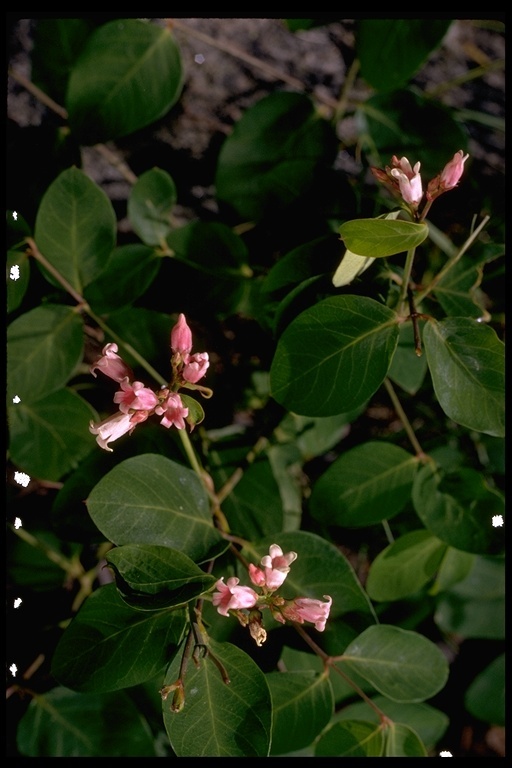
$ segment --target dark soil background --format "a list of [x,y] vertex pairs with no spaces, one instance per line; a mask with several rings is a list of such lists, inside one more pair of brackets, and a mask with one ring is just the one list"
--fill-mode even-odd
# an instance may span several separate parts
[[[136,175],[156,166],[168,171],[177,185],[178,199],[175,216],[177,226],[197,217],[207,221],[216,217],[214,178],[217,156],[224,139],[247,108],[275,90],[303,90],[332,114],[354,56],[354,19],[334,21],[292,34],[279,18],[175,18],[174,33],[181,50],[186,82],[181,99],[169,113],[157,123],[107,147],[85,147],[82,151],[82,168],[111,198],[119,220],[119,243],[132,234],[126,215],[126,202],[131,186],[124,163]],[[443,42],[414,80],[415,85],[428,92],[436,91],[445,104],[467,112],[485,112],[488,124],[467,120],[472,170],[486,186],[503,189],[503,210],[495,213],[504,219],[505,136],[498,123],[505,118],[505,75],[502,63],[505,57],[504,17],[492,16],[481,19],[461,18],[454,22]],[[18,147],[26,147],[26,133],[36,126],[64,124],[62,119],[31,92],[31,53],[38,17],[23,18],[7,14],[7,63],[10,74],[7,80],[7,210],[25,209],[33,165],[45,162],[36,145],[30,152],[20,152]],[[468,665],[478,669],[485,667],[484,648],[476,641],[466,641],[453,668],[443,702],[454,715],[442,748],[451,750],[454,756],[505,757],[504,730],[473,721],[464,709],[463,698]],[[340,145],[336,167],[356,176],[360,171],[355,120],[350,114],[337,126]],[[34,624],[52,623],[52,617],[38,616],[37,605],[24,606]],[[360,79],[350,97],[357,101],[372,93]],[[26,495],[22,506],[45,505],[44,494]],[[8,756],[17,756],[12,731],[8,739]],[[467,77],[482,67],[489,67],[485,76]],[[237,325],[235,329],[238,334],[257,332]],[[17,657],[24,657],[16,631]],[[27,664],[32,663],[31,649],[27,648]],[[8,686],[13,679],[6,668]],[[442,90],[447,81],[453,86]]]

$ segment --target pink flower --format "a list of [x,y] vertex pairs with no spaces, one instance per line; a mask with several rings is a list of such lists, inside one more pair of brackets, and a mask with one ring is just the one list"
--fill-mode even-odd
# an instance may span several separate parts
[[119,404],[119,410],[124,413],[128,413],[130,409],[152,411],[159,403],[158,396],[150,389],[145,387],[143,383],[138,381],[130,383],[126,377],[121,383],[121,390],[115,393],[114,398],[114,402]]
[[409,161],[405,156],[400,159],[393,155],[392,161],[393,167],[389,172],[392,177],[397,180],[403,200],[416,208],[423,196],[422,183],[420,173],[420,162],[417,162],[412,169]]
[[190,354],[192,347],[192,333],[186,321],[185,315],[181,313],[176,324],[171,331],[171,348],[174,353],[185,354]]
[[179,429],[184,429],[186,425],[184,420],[188,415],[189,409],[183,406],[183,403],[179,394],[175,393],[170,393],[162,404],[155,408],[155,413],[158,415],[164,415],[160,422],[164,427],[169,428],[174,425]]
[[286,619],[300,623],[307,621],[315,624],[315,628],[319,631],[324,631],[326,622],[329,616],[332,600],[330,596],[324,595],[325,603],[320,600],[309,598],[297,598],[281,609],[282,614]]
[[218,591],[213,593],[212,599],[213,605],[217,607],[219,614],[228,617],[228,610],[237,610],[245,608],[251,608],[256,605],[258,598],[256,592],[249,587],[245,586],[238,586],[240,580],[235,577],[230,577],[224,585],[223,577],[216,582],[215,586]]
[[261,559],[261,564],[265,569],[265,584],[269,589],[274,590],[281,586],[290,570],[290,565],[297,557],[296,552],[290,552],[285,555],[280,547],[276,544],[272,544],[269,548],[269,555],[265,556]]
[[440,183],[444,190],[451,190],[457,185],[462,175],[464,168],[464,164],[469,156],[468,154],[464,155],[462,150],[455,153],[451,161],[448,162],[441,173],[440,178]]
[[112,450],[107,444],[117,439],[127,433],[131,433],[139,421],[147,419],[147,414],[141,419],[132,420],[132,417],[128,414],[122,413],[120,411],[95,425],[91,420],[89,427],[89,431],[93,434],[97,435],[96,440],[99,446],[105,450],[112,452]]
[[249,573],[250,578],[253,584],[260,587],[265,585],[265,573],[258,567],[251,563],[248,567]]
[[117,353],[119,347],[114,343],[109,343],[102,349],[102,356],[90,368],[90,372],[96,377],[95,369],[99,369],[106,375],[119,383],[126,378],[133,380],[133,373],[131,369],[122,359]]
[[185,381],[194,384],[204,376],[209,366],[209,358],[208,353],[204,352],[202,353],[197,353],[190,356],[186,356],[185,364],[182,372],[182,376]]

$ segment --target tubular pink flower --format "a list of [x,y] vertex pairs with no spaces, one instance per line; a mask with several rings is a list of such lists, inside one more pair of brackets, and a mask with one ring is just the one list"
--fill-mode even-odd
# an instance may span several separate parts
[[192,333],[186,321],[185,315],[181,313],[178,318],[178,320],[171,332],[171,348],[174,354],[178,353],[182,355],[190,353],[192,348]]
[[463,151],[461,150],[455,153],[451,161],[447,163],[440,175],[440,185],[445,190],[451,190],[457,185],[462,175],[464,168],[464,164],[469,156],[468,154],[464,155]]
[[265,556],[261,559],[261,564],[265,569],[265,584],[269,589],[274,590],[281,586],[290,570],[290,565],[297,557],[296,552],[290,552],[284,555],[281,548],[276,544],[272,544],[269,548],[269,555]]
[[265,573],[258,567],[251,563],[248,567],[249,573],[250,578],[253,584],[260,587],[265,585]]
[[162,404],[157,406],[154,411],[158,415],[164,415],[160,422],[164,427],[169,428],[174,425],[179,429],[184,429],[186,425],[184,420],[188,415],[189,409],[183,406],[183,403],[179,394],[175,393],[170,393]]
[[99,446],[105,450],[112,452],[112,450],[108,445],[108,443],[116,440],[124,434],[132,432],[138,422],[147,419],[147,413],[142,420],[139,418],[133,421],[130,415],[119,411],[115,414],[102,421],[97,424],[91,421],[89,427],[89,431],[93,434],[97,435],[96,440]]
[[[423,193],[421,177],[419,172],[420,164],[418,161],[412,169],[407,158],[402,158],[398,162],[401,168],[395,167],[390,170],[390,174],[398,181],[400,192],[404,201],[416,207],[421,200]],[[393,157],[393,162],[397,159]]]
[[217,609],[220,614],[227,617],[229,610],[237,610],[245,608],[251,608],[256,605],[258,598],[256,592],[249,587],[245,586],[238,586],[240,580],[235,577],[230,577],[224,585],[223,577],[216,582],[215,586],[218,591],[213,593],[212,600],[213,604]]
[[121,388],[114,396],[114,402],[119,404],[119,410],[124,413],[128,413],[130,409],[135,410],[144,410],[151,411],[160,403],[155,393],[150,389],[145,387],[143,383],[138,381],[130,383],[126,377],[121,383]]
[[182,376],[185,381],[194,384],[204,376],[209,366],[209,358],[208,353],[205,352],[201,353],[197,353],[189,357],[185,364],[182,372]]
[[106,375],[116,381],[120,382],[127,377],[128,381],[133,379],[133,373],[131,369],[122,359],[117,353],[119,347],[114,343],[109,343],[103,348],[101,357],[90,367],[90,372],[96,377],[96,369],[100,370]]
[[324,595],[325,603],[319,600],[310,598],[297,598],[283,608],[282,613],[286,619],[300,623],[307,621],[315,624],[315,628],[319,631],[324,631],[326,622],[329,616],[332,600],[330,596]]

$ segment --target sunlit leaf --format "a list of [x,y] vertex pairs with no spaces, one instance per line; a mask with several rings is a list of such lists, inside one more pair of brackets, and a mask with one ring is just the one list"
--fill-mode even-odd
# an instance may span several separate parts
[[[272,706],[270,691],[265,676],[257,664],[244,652],[230,643],[218,643],[210,638],[209,648],[226,671],[230,682],[225,682],[217,665],[207,656],[200,659],[197,665],[189,664],[184,683],[184,707],[179,713],[170,710],[173,693],[162,704],[164,723],[173,749],[178,757],[268,757],[271,740]],[[165,676],[165,685],[172,685],[180,676],[180,658],[175,658]]]
[[416,732],[408,726],[402,723],[391,723],[386,730],[385,735],[385,757],[428,757],[427,750]]
[[280,338],[271,368],[271,393],[277,401],[298,414],[309,416],[330,416],[346,412],[363,404],[381,385],[389,367],[398,340],[398,328],[394,311],[369,298],[360,296],[338,296],[326,299],[300,314],[286,329]]
[[416,247],[424,241],[428,235],[428,226],[424,223],[418,223],[395,219],[372,218],[374,219],[359,219],[346,222],[339,227],[340,236],[349,251],[360,256],[377,258],[389,256],[409,250]]

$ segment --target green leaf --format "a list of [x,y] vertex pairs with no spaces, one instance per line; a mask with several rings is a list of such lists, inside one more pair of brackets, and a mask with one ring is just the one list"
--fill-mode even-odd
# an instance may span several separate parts
[[174,655],[181,641],[186,624],[184,610],[137,611],[125,604],[113,583],[100,588],[89,596],[63,634],[56,648],[52,663],[52,675],[63,685],[80,692],[107,692],[135,686],[163,671],[164,667]]
[[381,757],[383,753],[384,742],[381,727],[377,724],[356,720],[348,720],[335,723],[324,732],[316,744],[315,757],[330,757],[334,756],[347,757]]
[[156,167],[139,176],[128,198],[128,216],[136,233],[145,244],[153,246],[161,245],[172,228],[171,214],[177,199],[177,191],[173,178],[165,171]]
[[68,87],[66,105],[72,130],[83,144],[93,144],[123,137],[154,122],[166,114],[179,98],[183,84],[181,59],[179,49],[168,26],[164,27],[137,19],[121,19],[106,23],[97,29],[89,38],[71,73]]
[[476,677],[466,691],[464,703],[466,708],[475,718],[494,725],[505,726],[505,654],[501,654],[496,658],[480,673]]
[[345,649],[342,660],[343,666],[355,671],[371,683],[377,691],[396,702],[420,702],[432,697],[444,687],[448,677],[448,665],[444,656],[434,643],[418,633],[390,625],[381,624],[368,627]]
[[7,313],[13,312],[20,306],[27,291],[30,279],[30,258],[28,253],[15,250],[9,250],[7,254],[7,262],[6,266],[7,278]]
[[126,693],[121,691],[107,694],[81,694],[59,687],[32,699],[28,709],[20,721],[17,733],[18,750],[25,756],[33,757],[156,757],[153,735],[149,726],[136,705]]
[[279,341],[271,368],[271,394],[278,402],[298,414],[309,416],[330,416],[350,411],[365,403],[383,382],[392,359],[398,339],[398,329],[395,312],[372,299],[361,296],[338,296],[326,299],[301,313],[285,330]]
[[207,494],[195,472],[160,455],[150,453],[127,459],[116,466],[95,486],[87,500],[88,512],[99,529],[109,540],[118,545],[129,544],[149,544],[165,546],[180,550],[196,562],[209,559],[224,549],[227,544],[214,526]]
[[310,510],[314,518],[326,524],[344,527],[364,527],[393,517],[402,510],[410,497],[413,479],[417,464],[417,458],[399,447],[389,443],[367,442],[345,452],[334,461],[314,485],[310,499]]
[[[208,655],[200,659],[197,665],[189,664],[184,682],[184,706],[180,712],[172,712],[170,708],[172,692],[163,704],[163,720],[173,749],[178,757],[268,757],[271,740],[272,710],[271,697],[266,678],[256,663],[243,651],[231,644],[217,642],[210,639],[207,646],[228,673],[230,683],[224,682],[217,666]],[[180,665],[181,659],[176,657],[165,675],[165,685],[172,685],[181,675]]]
[[[449,719],[445,713],[425,703],[403,703],[395,702],[383,696],[377,695],[372,698],[372,702],[392,721],[406,725],[413,729],[428,749],[433,749],[445,733],[449,724]],[[344,707],[338,714],[338,718],[342,720],[365,720],[379,724],[380,718],[376,711],[364,701],[358,701]]]
[[390,367],[387,375],[392,381],[400,386],[409,394],[416,394],[423,382],[428,368],[426,355],[417,356],[416,351],[416,347],[412,323],[402,323],[399,328],[399,333],[398,344]]
[[268,555],[270,545],[276,541],[284,552],[295,551],[298,556],[278,594],[288,599],[303,596],[320,599],[325,595],[331,596],[332,600],[330,619],[334,619],[350,612],[360,612],[363,616],[363,620],[373,622],[376,618],[373,607],[361,585],[350,563],[336,546],[315,534],[304,531],[285,531],[277,537],[269,537],[252,545],[247,545],[243,552],[246,558],[257,565],[263,556]]
[[450,588],[466,577],[473,564],[475,555],[451,547],[447,547],[444,555],[434,583],[430,591],[434,595]]
[[28,473],[38,478],[56,482],[71,471],[77,468],[79,464],[92,450],[89,429],[89,422],[97,416],[90,405],[72,390],[62,389],[34,402],[26,404],[22,401],[8,409],[10,440],[10,458],[13,463]]
[[80,545],[70,545],[63,542],[51,531],[40,529],[31,525],[30,530],[30,543],[9,530],[7,532],[6,562],[9,579],[18,587],[27,587],[36,594],[50,590],[62,589],[66,579],[66,574],[61,565],[66,560],[70,562],[80,557]]
[[468,428],[502,438],[505,433],[504,402],[505,389],[504,372],[504,345],[492,328],[469,318],[448,318],[439,322],[432,320],[426,324],[423,330],[423,341],[436,396],[446,415],[457,423]]
[[140,609],[148,609],[152,610],[180,605],[197,597],[214,585],[216,581],[214,577],[205,573],[188,557],[180,551],[162,546],[129,544],[111,550],[106,556],[107,563],[113,567],[116,575],[116,584],[126,602]]
[[403,86],[409,81],[428,57],[440,44],[452,22],[448,19],[430,19],[427,25],[423,19],[359,19],[356,28],[356,49],[361,67],[361,76],[376,90],[394,90]]
[[432,579],[439,567],[447,548],[446,544],[435,537],[428,531],[422,530],[407,532],[379,553],[371,565],[366,585],[367,592],[372,600],[383,601],[399,600],[421,589]]
[[328,723],[334,711],[333,694],[328,675],[311,672],[294,671],[292,672],[274,672],[267,675],[267,681],[271,692],[273,720],[271,755],[278,755],[310,745]]
[[71,378],[83,356],[83,323],[78,313],[70,307],[46,304],[21,315],[10,324],[7,333],[7,397],[10,404],[17,395],[23,405],[28,405],[62,388]]
[[140,244],[130,244],[114,249],[110,255],[104,269],[99,276],[85,288],[84,295],[89,304],[94,311],[100,314],[108,313],[129,306],[147,291],[150,285],[156,280],[161,264],[161,259],[156,254],[154,249]]
[[479,289],[483,276],[483,263],[486,259],[483,253],[479,264],[474,255],[462,257],[437,283],[434,290],[436,298],[447,315],[463,317],[470,317],[488,322],[492,318],[485,307],[485,298]]
[[415,509],[423,524],[437,537],[448,544],[462,551],[479,554],[497,554],[504,549],[504,536],[500,528],[493,525],[493,516],[504,514],[504,500],[500,493],[487,485],[485,478],[481,473],[470,468],[465,468],[452,472],[445,472],[432,462],[419,470],[414,480],[412,498]]
[[389,256],[415,248],[428,237],[428,226],[424,223],[417,223],[395,219],[369,218],[371,219],[359,219],[346,222],[339,227],[340,236],[349,251],[362,256],[375,258]]
[[315,112],[312,101],[303,94],[288,92],[277,92],[267,96],[253,106],[246,110],[223,145],[220,151],[215,183],[219,200],[231,207],[242,220],[258,221],[268,215],[275,215],[318,187],[320,168],[330,168],[336,153],[337,140],[332,126]]
[[80,170],[74,167],[63,171],[49,187],[43,197],[37,213],[35,228],[35,241],[42,254],[69,284],[79,293],[101,273],[114,246],[116,235],[116,218],[111,202],[103,191]]
[[401,723],[391,723],[385,731],[385,751],[384,756],[401,757],[405,756],[416,757],[428,757],[427,750],[418,735],[413,729],[406,725]]

